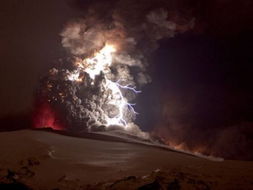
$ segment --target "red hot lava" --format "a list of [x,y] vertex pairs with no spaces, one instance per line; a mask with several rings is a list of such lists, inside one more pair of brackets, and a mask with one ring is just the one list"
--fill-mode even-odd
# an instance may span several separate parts
[[62,126],[60,123],[59,118],[57,113],[53,110],[52,106],[50,106],[50,104],[46,102],[44,102],[37,106],[36,105],[36,109],[34,113],[33,120],[33,128],[51,128],[54,130],[64,130],[63,124]]

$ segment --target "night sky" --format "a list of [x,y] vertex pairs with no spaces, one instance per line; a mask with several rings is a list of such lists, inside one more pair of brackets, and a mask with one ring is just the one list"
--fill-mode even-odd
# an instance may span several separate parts
[[[253,159],[252,145],[253,127],[253,103],[252,68],[253,58],[252,54],[253,46],[253,17],[251,0],[237,1],[228,0],[188,1],[178,1],[175,11],[187,10],[188,14],[195,18],[195,27],[189,31],[177,34],[174,38],[159,40],[159,47],[150,57],[148,71],[153,81],[142,89],[143,93],[137,98],[137,110],[140,114],[137,119],[138,124],[144,131],[152,131],[174,144],[183,144],[187,149],[194,150],[202,147],[205,152],[230,158],[243,159]],[[95,2],[82,0],[76,1],[65,0],[49,1],[16,0],[1,2],[0,11],[0,42],[0,55],[1,59],[0,70],[0,103],[1,129],[19,128],[29,126],[29,118],[33,109],[34,93],[40,77],[49,69],[59,64],[59,60],[68,57],[61,45],[59,34],[67,21],[81,16],[88,6]],[[162,5],[165,1],[158,1]]]

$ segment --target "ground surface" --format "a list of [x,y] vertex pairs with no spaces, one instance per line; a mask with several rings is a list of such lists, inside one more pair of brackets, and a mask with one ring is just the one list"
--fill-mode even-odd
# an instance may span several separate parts
[[80,138],[62,135],[44,131],[22,130],[23,131],[5,132],[0,133],[0,184],[0,188],[11,188],[15,187],[19,189],[39,189],[43,190],[52,189],[123,189],[226,189],[253,189],[253,162],[237,161],[214,161],[185,154],[140,144],[120,142],[88,138]]

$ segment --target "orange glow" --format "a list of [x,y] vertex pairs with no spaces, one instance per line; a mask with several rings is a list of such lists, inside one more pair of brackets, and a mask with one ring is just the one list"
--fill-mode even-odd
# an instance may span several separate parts
[[58,123],[56,118],[57,118],[56,114],[48,103],[44,103],[41,105],[39,105],[38,110],[35,114],[33,120],[33,127],[36,128],[52,128],[54,130],[61,130],[65,129]]

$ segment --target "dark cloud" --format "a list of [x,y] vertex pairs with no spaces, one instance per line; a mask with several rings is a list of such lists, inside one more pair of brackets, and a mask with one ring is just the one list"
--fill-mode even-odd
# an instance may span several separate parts
[[222,90],[217,92],[217,88],[213,89],[209,86],[192,89],[190,92],[186,90],[179,92],[173,92],[174,96],[169,92],[166,93],[166,97],[162,100],[163,106],[161,106],[160,121],[156,124],[157,126],[154,130],[167,141],[168,144],[175,146],[181,145],[183,149],[193,151],[199,152],[215,156],[223,157],[229,159],[252,159],[253,155],[250,150],[253,144],[252,138],[253,132],[253,121],[252,123],[250,108],[251,106],[245,94],[239,95],[234,92],[229,92]]
[[[252,144],[252,106],[253,101],[252,96],[253,89],[251,83],[252,58],[250,48],[252,41],[252,37],[248,30],[241,29],[241,33],[225,38],[221,38],[222,35],[198,34],[185,34],[161,43],[161,47],[156,53],[154,60],[157,64],[153,71],[153,85],[156,87],[150,87],[150,99],[154,99],[154,102],[159,102],[148,113],[156,114],[155,122],[149,128],[154,128],[170,142],[175,145],[180,145],[189,150],[195,150],[231,159],[252,159],[252,151],[250,151]],[[158,101],[155,94],[158,94]],[[144,115],[142,122],[145,122]]]
[[199,21],[196,30],[213,35],[220,36],[224,38],[231,37],[235,36],[239,34],[243,31],[252,31],[252,26],[251,24],[253,21],[252,11],[251,10],[253,6],[253,2],[250,0],[246,0],[241,2],[234,0],[213,0],[215,1],[209,0],[211,1],[196,1],[198,2],[195,6],[195,14]]

